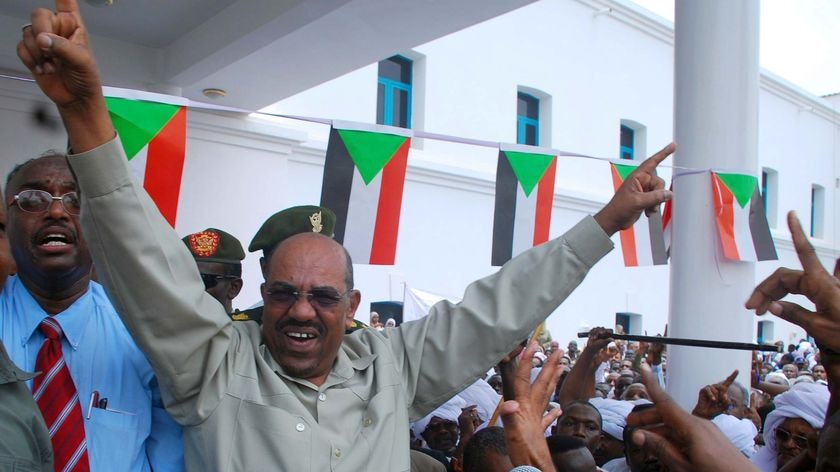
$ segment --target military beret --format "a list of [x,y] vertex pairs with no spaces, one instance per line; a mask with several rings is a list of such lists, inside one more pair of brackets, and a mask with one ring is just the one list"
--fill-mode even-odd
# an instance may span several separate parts
[[296,234],[313,232],[332,237],[335,228],[336,216],[330,209],[318,206],[307,205],[288,208],[276,213],[267,219],[256,233],[248,248],[251,253],[260,250],[269,251],[282,241]]
[[187,235],[182,240],[191,252],[196,261],[225,263],[232,264],[239,264],[246,257],[240,241],[230,234],[221,230],[214,228],[207,228],[205,230]]

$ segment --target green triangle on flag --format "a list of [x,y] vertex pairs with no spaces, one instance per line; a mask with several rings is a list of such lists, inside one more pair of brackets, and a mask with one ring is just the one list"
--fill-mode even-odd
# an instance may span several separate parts
[[529,196],[551,164],[555,156],[551,155],[510,151],[503,151],[505,154],[517,179],[522,187],[526,196]]
[[366,185],[368,185],[384,167],[408,138],[403,136],[365,131],[351,130],[337,130],[344,143],[349,154]]
[[130,161],[143,147],[147,145],[172,118],[181,107],[177,105],[167,104],[145,101],[111,97],[105,97],[106,103],[113,124],[119,135],[127,156]]
[[741,208],[744,208],[750,201],[753,195],[757,185],[757,178],[753,175],[729,173],[719,173],[715,173],[720,180],[732,193]]
[[623,164],[611,163],[620,177],[622,182],[626,180],[627,176],[635,170],[638,166],[627,165]]

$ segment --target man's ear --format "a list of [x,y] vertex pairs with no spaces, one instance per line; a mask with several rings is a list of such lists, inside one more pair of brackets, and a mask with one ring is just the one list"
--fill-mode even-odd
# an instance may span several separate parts
[[265,257],[261,256],[259,260],[260,264],[261,272],[265,281],[267,278],[267,270],[266,272],[267,267],[266,266],[267,262]]
[[237,278],[232,280],[229,286],[227,294],[228,299],[233,300],[240,292],[243,286],[243,281],[241,278]]
[[352,290],[349,295],[350,299],[350,302],[346,316],[345,323],[345,328],[351,328],[355,315],[355,313],[359,306],[361,301],[361,293],[357,290]]

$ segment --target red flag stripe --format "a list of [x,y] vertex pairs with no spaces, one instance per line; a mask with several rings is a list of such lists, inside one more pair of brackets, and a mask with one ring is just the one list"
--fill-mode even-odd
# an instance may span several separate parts
[[734,214],[733,210],[734,196],[728,188],[720,182],[718,176],[711,172],[713,198],[715,207],[718,233],[723,247],[725,257],[734,260],[740,260],[734,232]]
[[549,234],[551,218],[551,214],[553,207],[554,190],[557,158],[554,158],[538,183],[535,221],[534,228],[533,245],[536,246],[545,242],[549,239]]
[[157,206],[159,210],[171,226],[175,226],[185,154],[186,134],[186,107],[181,107],[172,118],[148,144],[146,169],[144,177],[144,187]]
[[[634,228],[632,227],[620,231],[619,233],[621,248],[625,267],[636,267],[639,265],[636,250],[636,245]],[[614,190],[617,191],[623,182],[617,170],[614,165],[610,165]]]
[[409,137],[400,147],[382,171],[382,179],[371,249],[370,264],[393,265],[395,261],[395,257],[403,192],[404,188],[408,154],[411,141]]

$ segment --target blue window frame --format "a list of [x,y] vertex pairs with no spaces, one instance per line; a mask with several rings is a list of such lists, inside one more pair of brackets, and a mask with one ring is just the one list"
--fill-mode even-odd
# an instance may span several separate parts
[[761,193],[762,201],[765,213],[766,215],[768,211],[768,181],[769,179],[767,171],[762,170],[761,181]]
[[402,56],[397,55],[379,62],[378,79],[377,123],[405,128],[411,128],[412,77],[412,61]]
[[620,158],[623,159],[634,160],[634,153],[635,133],[633,129],[624,125],[620,125]]
[[817,219],[817,190],[812,184],[811,189],[811,230],[809,233],[812,238],[816,235],[817,229],[816,223]]
[[517,143],[522,144],[539,146],[539,99],[529,94],[519,92],[517,99]]

